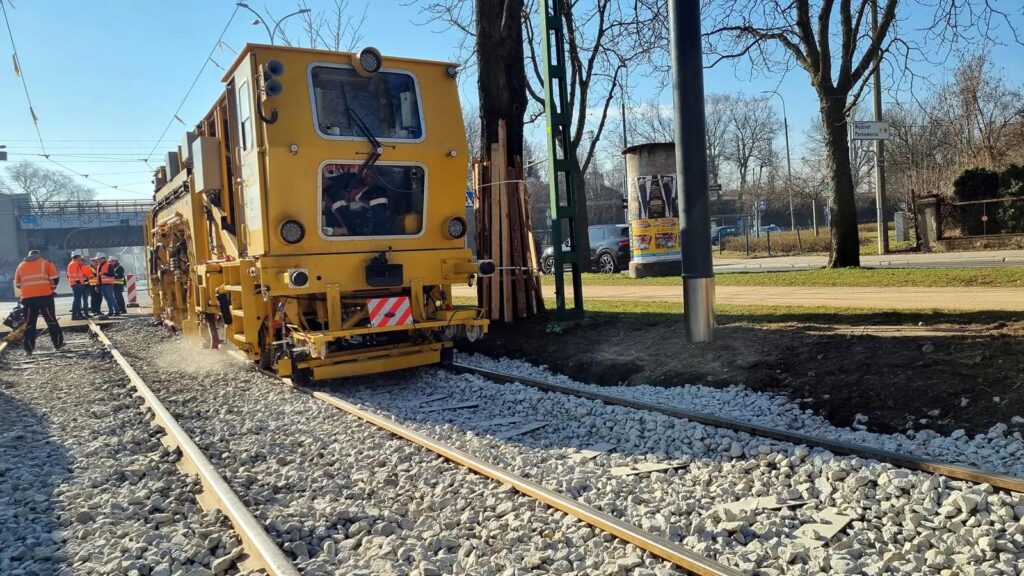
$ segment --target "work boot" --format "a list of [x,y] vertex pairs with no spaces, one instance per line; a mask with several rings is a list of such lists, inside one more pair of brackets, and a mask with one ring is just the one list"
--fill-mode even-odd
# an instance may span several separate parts
[[34,344],[30,343],[28,340],[24,340],[23,343],[24,349],[26,353],[26,356],[30,356],[33,354],[34,350]]

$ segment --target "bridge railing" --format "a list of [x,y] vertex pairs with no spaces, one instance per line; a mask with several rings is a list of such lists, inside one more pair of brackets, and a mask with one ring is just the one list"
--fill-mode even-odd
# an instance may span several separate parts
[[18,216],[29,215],[70,215],[124,213],[137,213],[146,212],[153,206],[153,202],[146,200],[101,200],[59,201],[47,202],[40,204],[26,199],[17,202],[15,209]]

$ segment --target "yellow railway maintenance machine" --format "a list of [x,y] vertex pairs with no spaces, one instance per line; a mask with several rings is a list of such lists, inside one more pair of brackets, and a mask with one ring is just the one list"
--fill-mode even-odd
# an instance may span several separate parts
[[306,381],[374,373],[447,361],[456,338],[479,339],[488,329],[480,308],[454,306],[450,287],[495,272],[490,261],[475,262],[464,241],[468,226],[464,216],[467,149],[456,83],[456,65],[382,56],[372,47],[355,54],[247,44],[225,75],[226,92],[157,172],[155,205],[148,218],[149,278],[155,316],[175,324],[185,335],[206,336],[213,347],[220,347],[219,326],[223,324],[226,338],[252,361],[279,374]]

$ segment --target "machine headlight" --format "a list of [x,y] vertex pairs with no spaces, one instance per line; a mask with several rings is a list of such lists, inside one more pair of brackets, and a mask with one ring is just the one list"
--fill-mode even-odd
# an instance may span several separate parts
[[290,287],[295,288],[302,288],[308,285],[309,281],[309,275],[307,270],[303,269],[296,269],[292,270],[289,270],[287,274],[287,280]]
[[360,71],[365,75],[371,75],[377,73],[382,67],[382,55],[376,48],[368,47],[361,50],[356,56],[356,62]]
[[302,241],[305,235],[305,230],[302,224],[295,220],[285,220],[280,226],[279,232],[283,240],[289,244],[296,244]]
[[448,219],[445,224],[445,231],[449,238],[454,239],[458,239],[462,238],[466,235],[468,228],[468,224],[464,217],[455,216]]

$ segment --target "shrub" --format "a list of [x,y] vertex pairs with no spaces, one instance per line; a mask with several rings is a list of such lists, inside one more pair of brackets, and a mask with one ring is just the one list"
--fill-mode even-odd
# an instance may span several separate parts
[[998,211],[998,219],[1002,227],[1002,231],[1008,233],[1024,233],[1024,166],[1012,165],[1000,174],[1000,194],[1006,197],[1019,198],[1019,200],[1004,202]]
[[[999,197],[1000,175],[994,171],[982,168],[973,168],[964,171],[954,182],[954,196],[957,202],[968,202],[995,198]],[[985,204],[969,204],[956,206],[956,216],[962,235],[980,235],[986,232],[993,232],[998,230],[999,226],[993,214],[988,212]],[[982,216],[988,214],[988,222],[983,222]]]

